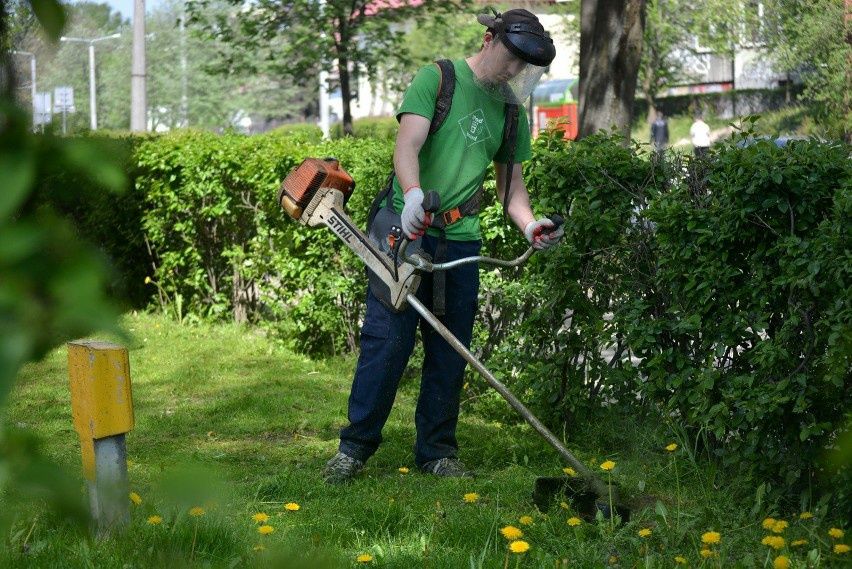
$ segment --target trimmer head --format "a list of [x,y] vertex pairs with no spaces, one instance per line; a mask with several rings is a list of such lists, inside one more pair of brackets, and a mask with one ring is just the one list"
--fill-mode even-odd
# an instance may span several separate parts
[[333,158],[318,159],[314,158],[307,158],[289,173],[283,182],[279,191],[278,198],[280,204],[290,217],[304,224],[308,223],[309,215],[305,215],[306,210],[320,188],[329,188],[339,190],[343,197],[344,206],[354,190],[355,183],[352,177],[340,167],[339,162]]

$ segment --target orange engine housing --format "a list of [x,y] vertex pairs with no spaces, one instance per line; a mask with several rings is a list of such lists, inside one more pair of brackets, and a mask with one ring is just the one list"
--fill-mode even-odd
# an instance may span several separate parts
[[354,190],[355,183],[352,177],[340,167],[338,160],[331,158],[322,159],[312,158],[306,158],[302,163],[291,171],[284,180],[278,195],[279,203],[292,218],[299,219],[304,209],[310,202],[319,188],[333,188],[342,192],[345,205]]

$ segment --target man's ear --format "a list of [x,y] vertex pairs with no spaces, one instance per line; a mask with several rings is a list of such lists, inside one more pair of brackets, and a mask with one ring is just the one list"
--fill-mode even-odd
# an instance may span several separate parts
[[494,39],[494,35],[491,31],[487,31],[484,33],[483,40],[483,48],[488,47],[493,40]]

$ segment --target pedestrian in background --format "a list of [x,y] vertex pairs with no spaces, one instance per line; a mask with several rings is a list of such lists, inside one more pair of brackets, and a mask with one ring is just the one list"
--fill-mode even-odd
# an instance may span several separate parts
[[695,120],[690,129],[690,133],[692,144],[694,148],[694,153],[696,158],[701,158],[705,157],[710,146],[710,127],[704,122],[701,114],[697,114]]
[[658,110],[656,112],[656,118],[651,125],[651,142],[653,143],[655,152],[659,155],[663,154],[669,142],[669,133],[667,120],[665,114]]

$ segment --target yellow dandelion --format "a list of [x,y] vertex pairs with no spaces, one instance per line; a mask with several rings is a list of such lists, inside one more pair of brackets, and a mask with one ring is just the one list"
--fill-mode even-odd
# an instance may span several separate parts
[[720,532],[710,531],[702,534],[702,543],[709,545],[716,544],[720,543],[721,539]]
[[614,461],[608,460],[599,465],[602,470],[609,471],[613,470],[615,468],[616,464]]
[[530,549],[530,546],[528,542],[520,540],[515,540],[517,541],[512,541],[509,545],[509,550],[514,553],[519,554],[524,553]]
[[265,513],[259,512],[254,514],[251,518],[254,521],[258,523],[264,524],[265,523],[269,520],[269,516]]
[[199,517],[204,515],[205,511],[202,507],[196,506],[189,510],[189,515],[193,517]]
[[789,569],[790,565],[790,561],[788,557],[783,555],[780,555],[774,559],[773,564],[773,569]]
[[777,520],[771,517],[767,517],[769,518],[765,518],[762,522],[762,527],[765,529],[770,530]]
[[518,528],[514,526],[509,525],[504,527],[499,530],[500,532],[507,540],[512,541],[517,540],[523,536],[523,532]]
[[828,532],[828,535],[832,537],[832,538],[839,539],[843,537],[845,532],[841,529],[832,527]]
[[519,517],[519,522],[523,525],[532,525],[534,521],[532,517],[527,515]]
[[807,511],[800,513],[799,518],[801,520],[808,520],[813,518],[814,517],[812,513]]
[[469,503],[473,503],[477,501],[480,497],[481,496],[477,493],[466,493],[463,497],[464,502]]
[[262,535],[268,535],[274,532],[275,530],[274,526],[268,525],[262,525],[256,530]]
[[572,477],[576,476],[576,472],[573,468],[569,467],[566,467],[561,470],[565,473],[565,474]]
[[675,443],[671,443],[665,447],[665,450],[669,452],[674,452],[678,447],[679,446]]
[[408,467],[401,467],[397,470],[402,474],[408,474],[410,471]]
[[365,564],[373,561],[373,556],[369,554],[365,553],[361,554],[359,554],[356,558],[356,562]]
[[783,533],[788,526],[788,522],[783,520],[779,520],[774,523],[770,529],[774,533],[779,533],[777,534]]
[[709,558],[714,556],[715,552],[707,548],[703,548],[700,552],[700,555],[705,558]]
[[159,525],[161,524],[163,520],[161,516],[157,515],[153,515],[147,518],[147,523],[150,525]]
[[833,548],[834,553],[837,554],[845,554],[849,552],[850,550],[850,546],[845,544],[835,544]]
[[676,556],[675,555],[674,560],[676,564],[685,565],[687,564],[687,559],[682,556]]
[[804,539],[799,539],[791,542],[790,545],[793,547],[800,547],[800,546],[808,544],[808,540]]
[[560,508],[567,510],[570,508],[569,504],[564,501],[563,501],[561,502],[560,503]]
[[129,498],[132,503],[136,505],[141,505],[142,501],[143,501],[140,495],[135,492],[130,492],[129,494]]
[[776,550],[782,549],[786,543],[783,537],[774,535],[768,535],[762,539],[761,543]]
[[300,510],[301,506],[297,503],[293,502],[289,502],[284,505],[284,508],[289,511],[296,511]]
[[643,528],[638,531],[638,535],[643,538],[650,537],[648,536],[652,535],[652,530],[648,528]]
[[570,526],[575,527],[581,525],[582,521],[582,520],[576,517],[572,517],[567,520],[567,524]]

